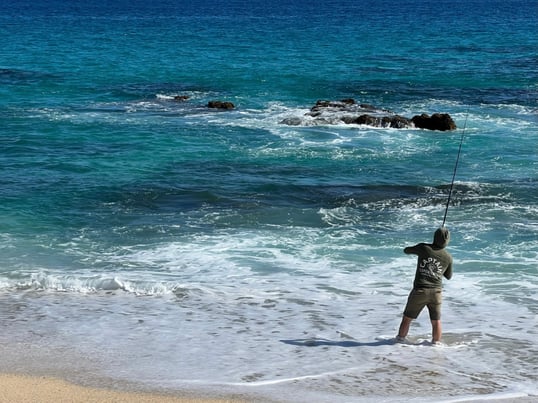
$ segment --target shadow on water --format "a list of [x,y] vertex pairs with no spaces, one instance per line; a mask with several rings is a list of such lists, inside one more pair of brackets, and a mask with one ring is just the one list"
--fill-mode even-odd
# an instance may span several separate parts
[[370,347],[392,345],[396,344],[394,339],[377,340],[370,342],[361,342],[353,340],[332,340],[321,338],[307,338],[305,339],[293,339],[279,340],[283,343],[296,346],[303,346],[310,347],[325,346],[346,347],[344,348],[353,347]]

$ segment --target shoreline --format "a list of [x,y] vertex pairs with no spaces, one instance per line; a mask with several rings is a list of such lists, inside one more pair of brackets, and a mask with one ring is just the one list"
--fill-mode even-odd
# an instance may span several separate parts
[[[239,394],[229,395],[207,392],[196,392],[184,390],[170,391],[154,391],[105,387],[86,386],[74,383],[64,379],[47,375],[45,376],[9,373],[0,373],[0,402],[21,403],[33,402],[46,403],[193,403],[245,403],[258,401]],[[459,402],[471,402],[480,403],[493,402],[504,403],[528,403],[535,402],[536,396],[528,395],[522,395],[518,393],[498,393],[500,394],[468,396],[440,399],[440,402],[452,403]],[[372,401],[371,398],[365,397],[364,401]]]
[[66,402],[73,403],[203,403],[245,403],[252,400],[244,397],[214,395],[206,396],[202,393],[184,391],[170,392],[157,392],[126,390],[122,390],[115,388],[102,388],[79,385],[60,378],[49,376],[26,375],[10,373],[0,373],[0,402],[20,403],[25,402],[58,403]]

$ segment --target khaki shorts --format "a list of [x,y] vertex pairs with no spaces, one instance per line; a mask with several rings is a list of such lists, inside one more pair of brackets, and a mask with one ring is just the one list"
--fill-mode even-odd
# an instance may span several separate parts
[[405,306],[404,315],[415,320],[426,305],[430,313],[429,314],[431,320],[440,320],[441,314],[442,291],[438,288],[434,288],[432,289],[413,289],[409,295],[406,307]]

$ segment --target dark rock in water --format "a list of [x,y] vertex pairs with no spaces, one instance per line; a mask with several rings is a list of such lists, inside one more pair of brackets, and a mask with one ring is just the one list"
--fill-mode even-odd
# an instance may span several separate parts
[[345,99],[338,101],[318,100],[314,106],[306,113],[304,118],[296,117],[290,117],[281,121],[280,123],[295,126],[303,125],[308,126],[314,125],[349,124],[367,125],[375,127],[394,128],[410,128],[415,127],[442,131],[453,130],[457,127],[451,117],[447,114],[442,114],[436,113],[431,116],[423,114],[410,119],[395,114],[389,110],[377,108],[372,105],[363,103],[359,104],[353,99]]
[[365,114],[358,116],[355,120],[354,124],[360,124],[374,126],[380,126],[381,124],[381,117],[375,117],[371,115],[367,114]]
[[395,116],[387,117],[386,117],[382,119],[387,119],[388,123],[388,127],[401,129],[400,128],[409,128],[411,123],[410,120],[404,117],[397,115],[393,115]]
[[300,126],[302,123],[302,119],[298,117],[291,117],[289,118],[285,118],[279,123],[291,126]]
[[310,110],[310,114],[327,110],[350,111],[357,111],[372,112],[381,111],[389,113],[390,111],[382,109],[379,109],[372,105],[363,103],[357,104],[355,100],[350,98],[338,101],[318,100],[314,106]]
[[339,108],[343,107],[344,108],[350,105],[355,105],[356,103],[354,99],[350,98],[339,101],[319,100],[318,100],[315,105],[311,108],[311,110],[315,110],[321,108],[329,108],[327,107]]
[[208,108],[223,109],[230,110],[235,108],[235,106],[232,102],[226,101],[221,101],[215,100],[217,101],[209,101],[207,105]]
[[190,97],[186,95],[176,95],[178,96],[174,96],[174,101],[176,101],[180,102],[188,100]]
[[[352,124],[367,125],[377,127],[385,127],[400,128],[411,127],[411,123],[409,119],[394,114],[389,110],[377,108],[373,105],[362,103],[358,104],[354,99],[345,99],[340,101],[334,101],[318,100],[306,115],[313,118],[308,124]],[[296,119],[294,122],[297,125]]]
[[423,114],[415,116],[411,119],[415,127],[432,130],[447,131],[451,130],[455,130],[457,127],[454,121],[449,114],[444,114],[436,113],[430,116],[424,113]]
[[398,115],[386,116],[375,116],[367,114],[364,114],[357,117],[351,116],[346,116],[341,119],[344,123],[349,124],[359,124],[372,126],[377,127],[404,128],[407,128],[411,126],[410,120],[404,117]]

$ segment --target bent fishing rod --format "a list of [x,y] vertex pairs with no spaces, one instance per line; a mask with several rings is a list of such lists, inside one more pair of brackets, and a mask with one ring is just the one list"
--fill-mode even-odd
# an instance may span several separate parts
[[448,197],[445,210],[444,215],[442,226],[443,227],[445,226],[448,210],[454,185],[457,169],[459,163],[461,151],[465,134],[466,126],[467,122],[468,112],[467,113],[465,119],[464,125],[461,136],[456,160],[453,173],[451,184],[449,191]]

